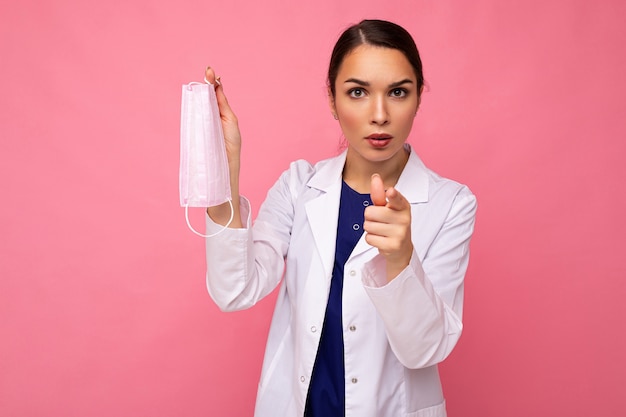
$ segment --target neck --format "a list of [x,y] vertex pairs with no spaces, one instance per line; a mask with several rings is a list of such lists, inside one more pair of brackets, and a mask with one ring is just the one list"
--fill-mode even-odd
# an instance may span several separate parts
[[409,151],[404,148],[388,160],[382,161],[368,161],[355,154],[350,148],[348,148],[345,166],[342,175],[344,180],[351,188],[360,193],[366,194],[370,194],[371,176],[376,173],[380,175],[383,180],[385,189],[395,186],[409,158]]

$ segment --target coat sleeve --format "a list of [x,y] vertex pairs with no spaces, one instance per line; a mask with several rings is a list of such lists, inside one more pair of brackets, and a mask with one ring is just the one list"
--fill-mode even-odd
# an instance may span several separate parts
[[[294,200],[298,186],[302,182],[302,178],[312,169],[309,164],[303,161],[295,161],[289,170],[285,171],[269,191],[253,226],[251,226],[250,202],[241,196],[241,214],[244,228],[238,229],[228,228],[214,238],[206,238],[206,254],[207,268],[206,281],[209,294],[222,311],[235,311],[250,308],[274,290],[282,278],[285,265],[285,257],[289,246],[294,214]],[[220,229],[207,214],[206,219],[207,234],[214,233]]]
[[469,259],[469,243],[474,227],[476,208],[476,199],[465,186],[455,197],[444,223],[431,244],[422,261],[414,251],[409,265],[394,279],[387,284],[384,256],[378,254],[364,266],[363,281],[366,291],[384,322],[390,346],[399,360],[404,366],[414,369],[428,367],[443,361],[450,353],[460,337],[462,329],[463,283]]

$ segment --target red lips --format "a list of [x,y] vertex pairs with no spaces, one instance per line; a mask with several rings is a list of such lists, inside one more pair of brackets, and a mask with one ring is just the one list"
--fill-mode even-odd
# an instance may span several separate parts
[[366,137],[366,138],[372,147],[377,148],[383,148],[387,146],[391,141],[392,137],[391,135],[383,133],[374,133],[370,135]]
[[385,140],[390,139],[393,137],[391,135],[383,133],[374,133],[366,137],[367,139],[380,140]]

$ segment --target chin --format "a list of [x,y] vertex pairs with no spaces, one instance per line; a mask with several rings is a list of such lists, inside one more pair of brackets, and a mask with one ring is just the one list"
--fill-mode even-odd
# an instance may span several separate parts
[[395,148],[375,149],[370,149],[364,154],[362,154],[365,158],[371,162],[380,163],[386,162],[395,159],[398,155],[403,149],[403,147],[398,148],[394,147]]

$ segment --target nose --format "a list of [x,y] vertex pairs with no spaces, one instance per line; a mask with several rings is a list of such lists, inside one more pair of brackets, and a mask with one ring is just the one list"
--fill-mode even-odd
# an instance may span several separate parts
[[389,121],[389,116],[386,102],[385,97],[377,96],[372,99],[371,105],[371,123],[380,126],[386,125]]

